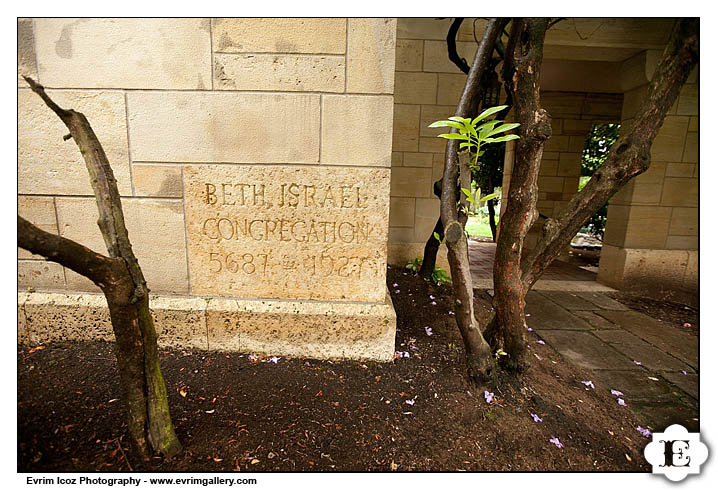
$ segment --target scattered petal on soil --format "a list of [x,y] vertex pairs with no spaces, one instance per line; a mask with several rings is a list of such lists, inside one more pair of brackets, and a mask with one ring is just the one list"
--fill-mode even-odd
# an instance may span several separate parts
[[491,403],[494,399],[494,393],[487,391],[486,390],[484,396],[487,403]]
[[538,414],[531,413],[531,417],[533,418],[534,422],[541,422],[544,420],[537,415]]
[[612,389],[611,390],[611,394],[615,396],[623,396],[624,394],[620,391]]
[[627,405],[623,399],[618,397],[617,402],[620,406],[627,406]]
[[433,335],[432,328],[428,327],[425,327],[425,331],[427,336],[431,336]]
[[545,345],[545,342],[542,340],[538,340],[537,343],[543,345]]
[[282,357],[273,356],[270,359],[269,357],[269,362],[275,363],[276,365],[281,358]]
[[582,381],[583,384],[588,387],[596,389],[592,381],[588,380],[586,381]]
[[561,443],[557,437],[553,437],[548,441],[555,444],[557,448],[563,448],[563,444]]
[[652,432],[651,431],[640,426],[639,425],[636,429],[646,438],[650,438],[652,434]]
[[408,399],[410,400],[405,400],[405,404],[407,404],[413,406],[415,402],[415,400],[413,399]]
[[637,366],[642,366],[642,363],[639,361],[633,360],[634,364],[639,365]]

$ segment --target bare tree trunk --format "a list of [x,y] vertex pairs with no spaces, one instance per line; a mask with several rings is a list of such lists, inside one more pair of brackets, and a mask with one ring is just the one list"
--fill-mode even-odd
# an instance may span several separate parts
[[503,191],[507,193],[506,207],[501,220],[494,270],[494,306],[496,314],[487,325],[484,334],[494,348],[501,347],[508,353],[506,367],[518,371],[524,366],[526,352],[524,338],[524,297],[545,270],[567,245],[582,225],[614,194],[632,178],[645,171],[650,163],[650,147],[669,110],[698,59],[698,19],[687,19],[677,22],[666,50],[649,86],[647,97],[641,106],[633,123],[614,145],[605,163],[594,175],[584,189],[573,198],[558,217],[547,219],[543,226],[537,245],[522,258],[523,240],[536,218],[537,180],[543,143],[551,134],[549,115],[539,105],[539,70],[541,63],[542,47],[547,21],[543,19],[518,19],[513,22],[507,53],[504,76],[507,89],[513,96],[516,119],[521,124],[509,189]]
[[[473,288],[468,255],[468,246],[464,229],[467,217],[457,206],[457,186],[460,174],[470,176],[468,164],[468,152],[463,152],[460,159],[458,153],[459,145],[458,140],[448,139],[446,149],[441,201],[441,219],[444,226],[444,234],[448,249],[448,253],[455,299],[456,320],[465,344],[469,379],[478,382],[486,381],[491,375],[494,367],[493,352],[482,335],[474,315]],[[496,41],[509,19],[492,18],[489,22],[478,49],[455,114],[460,117],[467,117],[475,111],[479,104],[478,95],[481,78],[487,65]],[[466,205],[465,200],[462,196],[460,205]]]
[[490,341],[494,347],[500,347],[508,354],[501,360],[509,369],[521,370],[526,350],[523,325],[525,304],[520,265],[524,239],[536,217],[537,187],[538,172],[543,150],[543,142],[551,136],[550,117],[539,105],[539,77],[542,59],[543,42],[549,18],[538,19],[514,19],[507,48],[507,58],[504,68],[504,79],[513,101],[516,121],[520,124],[515,156],[505,208],[503,212],[494,265],[494,307],[497,324],[502,327]]
[[18,216],[18,246],[57,262],[90,279],[101,288],[107,300],[116,341],[116,348],[123,395],[126,405],[129,430],[134,449],[142,459],[148,459],[154,451],[169,457],[182,450],[170,417],[165,384],[160,370],[157,346],[157,336],[149,308],[149,290],[131,246],[125,225],[119,194],[113,173],[102,146],[84,115],[73,110],[61,109],[46,93],[43,87],[30,78],[24,77],[29,85],[58,116],[71,132],[67,138],[72,138],[79,147],[89,172],[100,215],[98,223],[110,257],[105,257],[67,239],[43,232]]

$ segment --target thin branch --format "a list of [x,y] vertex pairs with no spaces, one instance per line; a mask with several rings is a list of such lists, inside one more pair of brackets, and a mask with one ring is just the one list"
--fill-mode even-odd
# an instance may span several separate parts
[[456,37],[460,27],[464,19],[462,18],[455,18],[451,25],[447,34],[447,46],[449,59],[465,74],[469,73],[470,68],[466,60],[457,53]]

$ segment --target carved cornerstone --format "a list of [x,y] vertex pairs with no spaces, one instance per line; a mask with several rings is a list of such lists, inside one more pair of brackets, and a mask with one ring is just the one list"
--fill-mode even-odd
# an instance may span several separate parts
[[388,226],[390,169],[345,167],[337,168],[281,165],[274,166],[216,164],[212,165],[186,165],[183,170],[191,293],[248,298],[309,299],[383,302],[385,298],[386,249]]

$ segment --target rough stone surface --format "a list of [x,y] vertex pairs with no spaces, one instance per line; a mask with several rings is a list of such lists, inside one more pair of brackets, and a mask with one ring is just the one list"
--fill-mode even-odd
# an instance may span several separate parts
[[680,331],[646,315],[635,311],[601,311],[600,315],[619,325],[624,329],[643,339],[658,348],[669,353],[694,367],[698,358],[698,339]]
[[421,105],[412,105],[394,104],[393,128],[392,143],[394,151],[418,152],[419,148],[419,125]]
[[579,297],[589,301],[597,306],[603,310],[630,310],[626,306],[615,300],[603,294],[599,293],[578,292],[576,295]]
[[17,52],[18,58],[18,87],[28,87],[22,76],[28,76],[36,80],[38,80],[33,33],[32,19],[22,18],[17,19],[17,26],[18,48]]
[[385,287],[386,247],[389,204],[389,169],[325,168],[278,166],[189,165],[184,167],[185,201],[192,293],[259,298],[327,299],[378,302],[384,299]]
[[631,344],[613,343],[613,347],[630,358],[639,362],[644,366],[652,370],[667,371],[690,370],[690,367],[681,361],[669,355],[645,342]]
[[132,168],[134,191],[136,196],[145,197],[155,197],[182,198],[182,184],[181,167],[174,165],[140,164],[134,163]]
[[225,299],[213,299],[209,302],[207,319],[210,350],[235,351],[273,355],[315,357],[323,359],[366,359],[380,361],[393,360],[396,317],[388,294],[383,303],[372,304],[350,303],[233,300]]
[[322,121],[321,162],[327,164],[343,164],[390,167],[392,148],[392,120],[393,98],[390,96],[322,95]]
[[[123,199],[123,212],[130,240],[151,291],[170,293],[188,293],[184,227],[184,221],[181,201],[164,199],[131,199]],[[58,212],[60,235],[72,239],[99,253],[108,254],[104,241],[97,225],[98,214],[96,202],[93,198],[56,198]],[[92,285],[85,278],[77,285],[68,278],[68,288],[85,290]]]
[[42,260],[24,260],[20,259],[18,262],[18,287],[28,287],[42,289],[58,290],[65,288],[65,280],[62,266],[56,263]]
[[[66,126],[44,103],[40,98],[29,89],[18,89],[18,193],[24,194],[93,195],[90,179],[80,151],[72,140],[63,141],[63,136],[68,133]],[[47,92],[60,107],[75,109],[86,116],[103,147],[111,165],[121,196],[131,195],[125,104],[124,95],[118,91],[102,91],[48,90]]]
[[526,296],[526,303],[525,312],[530,315],[526,319],[528,326],[537,329],[555,329],[578,330],[589,330],[593,328],[585,321],[577,317],[558,307],[558,305],[545,297],[541,293],[531,291]]
[[689,373],[685,374],[681,373],[666,373],[662,376],[687,393],[695,399],[699,399],[699,384],[698,375]]
[[184,18],[70,19],[37,18],[35,22],[35,35],[40,76],[43,84],[53,87],[98,88],[211,89],[210,41],[209,20]]
[[602,383],[603,387],[597,385],[597,390],[618,390],[624,393],[624,399],[631,401],[639,399],[651,399],[649,400],[664,399],[670,396],[670,387],[664,382],[660,380],[653,380],[649,378],[652,374],[645,370],[598,370],[594,372],[596,381]]
[[560,330],[541,329],[537,333],[562,355],[583,368],[594,369],[638,369],[631,359],[615,351],[608,345],[602,342],[590,333]]
[[615,325],[604,318],[599,316],[593,311],[583,311],[578,310],[570,312],[574,315],[584,320],[590,324],[595,328],[603,330],[614,330],[619,329],[619,326]]
[[303,53],[344,54],[346,47],[346,19],[340,18],[215,18],[213,22],[213,51],[231,53]]
[[158,335],[158,347],[185,348],[203,350],[208,350],[206,316],[205,312],[208,302],[202,298],[158,296],[153,295],[150,299],[150,308],[152,312],[155,328]]
[[[54,202],[52,197],[42,197],[18,196],[18,215],[25,219],[42,230],[54,234],[58,234]],[[32,254],[24,249],[18,247],[18,259],[34,259],[43,260],[41,256]]]
[[319,95],[296,94],[259,94],[188,92],[133,92],[128,94],[130,137],[133,159],[137,161],[154,162],[316,163],[319,159]]
[[233,90],[298,91],[344,92],[345,84],[345,58],[341,56],[317,55],[238,54],[215,54],[214,59],[215,66],[214,73],[216,89]]
[[26,329],[19,339],[23,344],[36,345],[51,342],[94,340],[112,341],[114,338],[105,296],[98,295],[53,293],[30,293],[25,301]]
[[591,302],[581,297],[576,293],[561,291],[545,291],[540,293],[553,301],[557,303],[562,307],[570,311],[576,310],[580,310],[584,311],[589,310],[599,310],[600,308]]
[[347,92],[354,93],[369,93],[390,94],[394,92],[395,49],[396,45],[396,19],[386,18],[349,18],[348,22],[347,43]]

